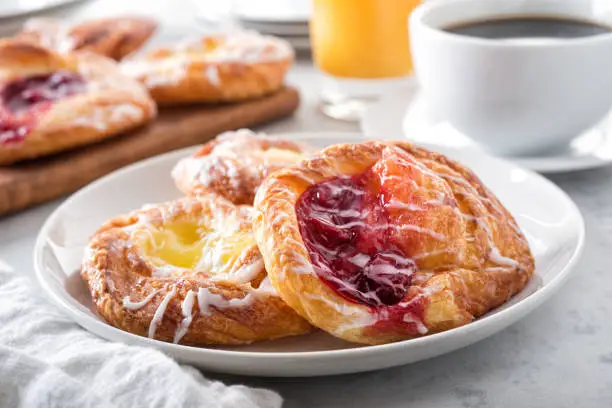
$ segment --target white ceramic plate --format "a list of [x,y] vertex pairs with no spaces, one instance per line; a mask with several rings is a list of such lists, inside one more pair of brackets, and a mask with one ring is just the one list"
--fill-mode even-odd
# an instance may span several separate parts
[[[69,198],[49,217],[39,234],[34,253],[38,280],[53,302],[83,327],[109,340],[143,346],[155,347],[183,362],[210,370],[239,374],[265,376],[312,376],[366,371],[414,362],[452,351],[480,340],[497,332],[521,318],[548,298],[567,278],[582,250],[584,238],[584,224],[580,213],[572,201],[555,185],[539,175],[473,150],[444,151],[474,169],[493,190],[514,215],[527,236],[536,259],[537,275],[522,292],[505,305],[464,327],[418,339],[379,346],[362,346],[341,341],[321,332],[287,339],[256,343],[249,346],[200,348],[171,344],[127,333],[110,326],[94,313],[88,292],[78,273],[83,250],[91,233],[104,221],[115,215],[139,208],[144,204],[173,199],[179,196],[168,174],[177,160],[193,152],[191,148],[155,157],[117,171],[87,186]],[[352,133],[304,133],[282,135],[322,147],[333,143],[363,141],[365,137]]]
[[246,20],[256,22],[298,23],[303,23],[308,22],[311,14],[311,4],[310,0],[260,0],[256,1],[248,0],[235,0],[232,9],[232,13],[241,20]]
[[240,23],[244,29],[248,29],[255,30],[265,34],[281,36],[294,36],[309,37],[309,26],[307,22],[293,23],[263,22],[246,20],[241,20]]
[[0,19],[19,17],[61,6],[83,0],[0,0]]
[[[417,85],[413,83],[383,97],[369,108],[362,117],[361,126],[363,132],[370,137],[383,137],[398,138],[405,137],[417,143],[422,143],[459,148],[471,147],[477,148],[476,144],[470,138],[456,130],[447,122],[441,118],[434,117],[420,96]],[[543,173],[554,173],[574,171],[602,167],[612,164],[612,116],[595,128],[578,136],[566,148],[555,151],[551,151],[546,155],[511,157],[505,158],[523,167]]]

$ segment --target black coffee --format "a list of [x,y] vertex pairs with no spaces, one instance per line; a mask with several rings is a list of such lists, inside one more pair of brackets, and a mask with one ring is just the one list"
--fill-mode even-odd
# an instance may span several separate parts
[[513,17],[492,19],[463,23],[445,28],[444,31],[456,34],[482,38],[495,39],[530,38],[575,38],[592,36],[612,32],[612,28],[585,20],[572,19],[560,17],[540,16],[523,16],[519,17]]

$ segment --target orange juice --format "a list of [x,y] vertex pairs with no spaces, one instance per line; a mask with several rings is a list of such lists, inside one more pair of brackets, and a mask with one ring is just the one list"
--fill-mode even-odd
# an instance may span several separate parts
[[410,13],[422,0],[313,0],[313,15],[311,23],[311,38],[315,61],[319,68],[326,73],[339,77],[372,79],[398,77],[410,74],[412,70],[412,64],[410,56],[407,21]]

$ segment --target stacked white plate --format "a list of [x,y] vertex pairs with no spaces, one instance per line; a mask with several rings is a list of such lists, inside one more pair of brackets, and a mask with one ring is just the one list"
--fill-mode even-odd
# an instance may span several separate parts
[[310,50],[309,29],[308,23],[311,13],[311,5],[309,0],[261,0],[257,1],[247,0],[236,0],[232,8],[232,13],[236,20],[243,28],[255,30],[264,34],[274,35],[283,38],[292,44],[296,50]]
[[9,36],[20,30],[24,22],[29,18],[40,15],[43,13],[47,16],[58,17],[65,17],[72,12],[74,8],[69,7],[84,0],[32,0],[28,1],[20,0],[0,0],[0,36]]

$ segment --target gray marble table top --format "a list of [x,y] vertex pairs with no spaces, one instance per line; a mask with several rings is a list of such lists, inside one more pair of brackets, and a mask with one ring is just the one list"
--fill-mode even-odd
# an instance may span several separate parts
[[[612,405],[612,167],[549,177],[575,200],[585,217],[587,229],[586,248],[573,276],[555,296],[523,320],[492,337],[453,353],[406,366],[369,373],[305,379],[262,379],[211,374],[215,378],[232,383],[243,383],[275,389],[286,399],[286,407],[329,407],[382,408],[417,407],[421,408],[554,407],[606,408]],[[0,262],[8,263],[20,273],[33,276],[32,251],[36,235],[44,220],[62,200],[57,201],[0,219]],[[309,60],[298,62],[288,79],[302,90],[303,103],[296,116],[263,128],[270,132],[305,131],[358,131],[357,125],[332,120],[317,112],[316,105],[320,79]]]

